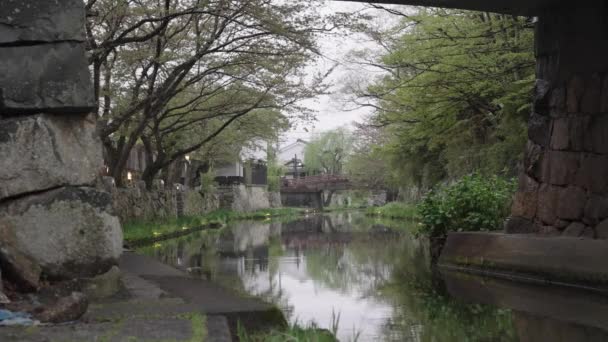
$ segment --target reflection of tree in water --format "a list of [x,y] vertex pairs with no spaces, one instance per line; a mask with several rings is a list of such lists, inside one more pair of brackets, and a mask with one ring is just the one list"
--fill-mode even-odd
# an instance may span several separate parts
[[445,290],[444,284],[438,275],[433,275],[427,266],[417,260],[424,257],[425,252],[420,249],[409,258],[402,258],[398,263],[390,283],[381,290],[382,295],[394,303],[392,316],[384,323],[383,340],[390,341],[513,341],[517,340],[510,311],[485,305],[465,303],[450,297]]
[[[223,230],[221,239],[218,233],[205,232],[163,242],[157,247],[149,246],[140,250],[167,263],[186,268],[190,267],[193,274],[213,279],[245,293],[256,294],[278,305],[289,319],[293,318],[295,309],[282,285],[286,264],[304,273],[303,276],[328,289],[356,297],[369,297],[393,307],[391,317],[386,319],[383,325],[383,335],[378,340],[397,341],[510,341],[515,340],[510,312],[486,306],[462,304],[446,295],[440,282],[436,283],[429,270],[428,246],[421,240],[413,238],[408,232],[414,222],[370,220],[361,215],[339,213],[330,217],[315,216],[282,225],[273,229],[253,226]],[[219,251],[234,251],[229,255],[220,255]]]
[[399,243],[393,234],[382,236],[370,236],[366,234],[361,234],[352,238],[351,242],[346,242],[323,245],[306,250],[305,255],[308,275],[316,282],[334,290],[346,293],[358,293],[364,296],[374,293],[376,288],[387,281],[391,273],[394,261],[399,257],[397,249],[393,247]]

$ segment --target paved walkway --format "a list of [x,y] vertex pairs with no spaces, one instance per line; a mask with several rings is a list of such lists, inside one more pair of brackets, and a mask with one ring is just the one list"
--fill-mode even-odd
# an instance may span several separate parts
[[126,252],[120,260],[120,267],[123,273],[122,280],[126,291],[119,297],[123,299],[109,299],[99,303],[92,303],[84,317],[78,323],[52,326],[22,327],[8,327],[0,328],[0,341],[39,342],[70,341],[106,341],[110,342],[155,341],[229,342],[233,340],[238,321],[251,331],[272,325],[284,324],[284,318],[276,308],[257,299],[241,296],[212,282],[191,277],[188,274],[148,257]]

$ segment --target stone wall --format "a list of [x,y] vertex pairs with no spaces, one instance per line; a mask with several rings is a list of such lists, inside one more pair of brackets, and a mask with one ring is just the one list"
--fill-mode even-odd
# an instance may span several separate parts
[[228,209],[240,212],[250,212],[263,209],[274,208],[281,207],[281,196],[277,193],[268,191],[266,186],[245,185],[226,186],[222,186],[218,188],[218,194],[221,208]]
[[93,184],[102,166],[101,142],[96,132],[95,101],[85,52],[84,7],[82,0],[31,1],[3,0],[0,16],[0,262],[5,278],[20,284],[22,289],[36,289],[41,273],[49,278],[68,278],[98,274],[107,271],[117,260],[122,250],[122,235],[118,219],[111,213],[111,195],[94,188]]
[[548,12],[540,15],[536,30],[537,78],[534,104],[529,123],[529,138],[525,154],[524,167],[512,208],[512,217],[506,222],[506,231],[512,233],[535,233],[551,236],[557,235],[608,239],[608,4],[598,1],[594,6],[582,6],[562,12]]
[[187,189],[182,186],[177,185],[169,189],[157,187],[153,190],[146,190],[142,181],[133,187],[123,188],[117,188],[113,186],[114,183],[111,177],[104,177],[104,184],[105,190],[111,194],[113,207],[116,214],[123,223],[134,221],[152,221],[173,218],[180,216],[194,216],[201,215],[219,209],[219,197],[215,194],[210,194],[203,195],[198,189]]

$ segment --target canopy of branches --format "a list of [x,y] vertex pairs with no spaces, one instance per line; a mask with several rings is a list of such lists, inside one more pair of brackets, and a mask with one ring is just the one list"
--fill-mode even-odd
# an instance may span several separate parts
[[308,143],[304,151],[304,162],[306,170],[310,174],[324,174],[337,175],[342,174],[344,165],[352,150],[352,136],[350,132],[344,128],[339,128],[334,130],[321,133],[320,135]]
[[[320,15],[307,1],[232,0],[87,0],[87,36],[96,95],[99,100],[100,132],[106,151],[108,166],[119,184],[130,152],[136,144],[144,144],[148,158],[143,176],[147,184],[164,168],[174,161],[203,148],[234,124],[238,126],[231,129],[233,137],[241,136],[240,142],[245,145],[247,137],[265,137],[273,134],[273,130],[285,128],[285,118],[306,119],[310,113],[296,104],[299,100],[313,96],[323,90],[322,80],[305,78],[301,69],[316,53],[316,35],[331,30],[346,19],[339,16],[328,17]],[[258,125],[256,120],[243,119],[247,116],[276,118],[276,124]],[[238,149],[233,140],[231,147]]]
[[526,140],[526,121],[529,114],[534,77],[533,36],[531,19],[526,18],[466,11],[431,9],[419,9],[413,14],[404,14],[399,26],[387,32],[374,32],[373,37],[386,49],[380,60],[369,60],[361,62],[380,67],[386,71],[384,76],[356,95],[358,103],[374,107],[375,112],[367,125],[383,138],[379,141],[370,141],[372,145],[352,157],[360,163],[359,170],[370,170],[369,179],[376,177],[377,168],[363,166],[374,164],[373,160],[389,162],[391,170],[383,174],[404,186],[428,187],[439,181],[456,178],[471,172],[514,174]]

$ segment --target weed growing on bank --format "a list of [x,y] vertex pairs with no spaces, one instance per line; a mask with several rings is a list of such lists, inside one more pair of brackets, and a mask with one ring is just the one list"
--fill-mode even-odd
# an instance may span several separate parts
[[367,216],[373,216],[385,218],[398,219],[412,219],[416,217],[417,213],[416,206],[412,204],[409,204],[401,202],[392,202],[380,207],[368,207],[365,212]]
[[445,237],[449,231],[486,231],[502,229],[503,223],[508,215],[512,196],[516,188],[515,180],[508,180],[497,176],[485,177],[477,174],[473,174],[462,178],[453,184],[436,187],[428,193],[417,207],[420,221],[418,232],[429,237],[438,238]]
[[[340,314],[333,313],[330,325],[330,329],[324,329],[319,327],[315,322],[311,322],[306,325],[302,325],[297,321],[284,329],[279,330],[275,329],[262,333],[249,334],[239,323],[237,334],[240,342],[283,342],[287,341],[300,342],[336,342],[339,340],[336,338],[340,322]],[[348,340],[352,342],[357,342],[361,332],[354,332],[352,338]]]
[[181,231],[188,231],[207,226],[215,226],[236,220],[262,220],[279,217],[283,218],[294,218],[306,212],[306,209],[294,208],[271,208],[250,212],[237,212],[223,209],[217,210],[201,216],[191,216],[151,221],[134,221],[123,224],[123,229],[124,239],[128,242],[145,239],[166,236]]

